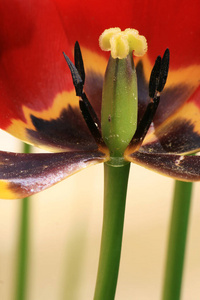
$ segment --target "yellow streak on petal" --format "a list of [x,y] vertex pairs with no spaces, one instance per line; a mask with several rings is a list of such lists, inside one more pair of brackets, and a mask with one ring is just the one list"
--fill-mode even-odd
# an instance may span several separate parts
[[[22,108],[26,121],[27,122],[24,122],[18,119],[13,119],[11,120],[12,124],[6,129],[7,132],[15,136],[25,142],[27,142],[31,143],[28,138],[26,134],[26,129],[36,130],[31,121],[30,115],[47,120],[57,119],[64,108],[66,108],[70,105],[74,107],[79,107],[78,101],[76,98],[75,91],[68,92],[64,91],[64,92],[58,94],[53,102],[51,107],[42,111],[39,111],[31,109],[26,106],[23,106]],[[45,149],[49,149],[46,146]]]
[[[170,86],[171,87],[178,85],[190,86],[193,90],[199,85],[200,69],[200,65],[194,65],[196,64],[185,67],[181,67],[177,69],[173,69],[169,68],[169,72],[165,89]],[[153,66],[148,57],[148,55],[146,55],[142,57],[142,59],[138,57],[136,57],[134,61],[136,66],[140,59],[143,63],[144,76],[147,82],[149,82],[150,74],[153,67]]]
[[5,199],[13,199],[20,198],[20,196],[10,190],[10,183],[5,181],[0,180],[0,198]]
[[157,135],[153,132],[147,135],[143,143],[143,145],[156,141],[157,140],[158,140],[157,134],[158,136],[160,135],[161,137],[163,129],[169,126],[170,123],[173,123],[173,121],[177,121],[182,120],[183,122],[186,121],[190,122],[194,127],[193,131],[199,134],[200,136],[200,112],[199,108],[195,105],[196,104],[191,102],[186,104],[169,118],[155,130]]
[[[81,47],[82,54],[84,62],[84,65],[86,72],[87,73],[87,71],[91,71],[95,72],[99,74],[99,73],[103,76],[104,76],[107,65],[107,59],[101,55],[98,54],[84,47]],[[86,75],[86,81],[87,79],[87,74]]]
[[[9,133],[20,139],[25,142],[31,143],[30,138],[26,134],[26,129],[30,129],[35,130],[35,128],[32,123],[30,117],[31,114],[38,118],[42,118],[46,120],[57,119],[60,115],[61,111],[69,105],[79,108],[79,104],[77,96],[75,94],[75,90],[69,91],[71,92],[64,91],[56,96],[50,107],[41,111],[31,109],[24,105],[22,108],[26,121],[24,122],[18,119],[11,119],[11,125],[5,130]],[[104,76],[107,64],[107,59],[88,49],[83,47],[81,47],[82,52],[84,60],[86,73],[89,71],[91,71]],[[52,151],[54,148],[42,145],[41,147],[47,150]],[[41,145],[35,145],[39,147]],[[56,148],[56,152],[59,150]],[[87,81],[87,75],[86,78]]]

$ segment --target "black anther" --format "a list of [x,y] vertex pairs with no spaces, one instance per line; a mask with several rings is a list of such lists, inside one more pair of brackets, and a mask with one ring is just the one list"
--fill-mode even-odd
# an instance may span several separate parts
[[159,80],[158,89],[157,87],[158,92],[161,92],[163,89],[165,85],[167,79],[169,67],[169,63],[170,55],[169,49],[166,49],[161,62],[160,78]]
[[72,76],[73,82],[74,88],[75,86],[76,94],[77,96],[81,96],[83,91],[83,80],[81,78],[77,69],[66,54],[63,52],[64,57],[68,65]]
[[74,47],[75,65],[73,64],[67,55],[63,52],[64,57],[69,67],[72,77],[74,86],[76,91],[76,95],[80,97],[79,104],[80,109],[83,117],[92,135],[97,143],[98,144],[102,146],[106,146],[102,138],[101,131],[101,125],[99,120],[95,112],[86,95],[83,90],[84,83],[85,79],[85,74],[81,51],[78,42],[76,42]]
[[163,89],[165,85],[167,78],[169,66],[169,49],[166,49],[162,59],[159,55],[156,60],[153,68],[151,73],[149,85],[149,95],[151,99],[151,101],[147,106],[146,110],[143,116],[129,145],[129,147],[133,152],[138,150],[142,143],[152,122],[156,112],[160,100],[160,96],[159,94]]
[[83,86],[85,82],[85,74],[84,65],[81,52],[80,47],[78,42],[76,41],[74,48],[74,56],[75,66],[78,71],[81,78],[83,82]]
[[146,135],[154,117],[160,100],[160,98],[159,96],[154,98],[154,101],[149,103],[144,114],[142,118],[130,143],[129,146],[133,152],[137,150],[141,145]]
[[161,56],[158,56],[156,60],[150,76],[149,87],[149,94],[150,98],[154,98],[156,91],[158,87],[160,74],[161,66]]
[[151,73],[149,85],[149,94],[150,98],[154,98],[156,92],[161,92],[163,89],[165,85],[167,79],[169,66],[169,60],[170,56],[169,49],[166,49],[164,54],[162,58],[162,60],[160,56],[158,56],[156,60],[153,68]]

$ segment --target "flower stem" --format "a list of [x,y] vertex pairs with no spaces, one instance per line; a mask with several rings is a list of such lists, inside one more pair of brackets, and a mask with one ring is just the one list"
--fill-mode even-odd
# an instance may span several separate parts
[[104,203],[103,226],[102,233],[100,254],[98,271],[95,291],[94,300],[104,300],[106,299],[113,300],[115,296],[116,287],[117,283],[120,259],[122,240],[125,208],[127,188],[130,165],[129,163],[123,166],[119,167],[114,167],[109,165],[105,163],[104,166]]
[[186,245],[187,232],[189,216],[190,207],[192,191],[192,183],[188,182],[176,181],[175,184],[174,196],[170,228],[168,246],[168,250],[166,263],[164,283],[163,292],[163,300],[180,300],[182,278],[184,262],[185,249]]
[[[16,292],[14,296],[14,300],[25,300],[26,298],[27,284],[27,276],[28,256],[28,252],[29,230],[29,198],[23,198],[21,204],[21,211],[19,239],[18,250],[18,256],[16,280],[17,280],[16,285]],[[24,144],[24,153],[30,153],[30,146],[26,144]]]

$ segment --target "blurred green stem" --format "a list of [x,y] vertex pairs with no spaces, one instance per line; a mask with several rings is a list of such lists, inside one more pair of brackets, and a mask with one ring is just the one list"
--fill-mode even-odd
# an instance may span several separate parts
[[128,180],[130,164],[129,163],[123,166],[119,167],[114,167],[104,163],[104,203],[103,226],[102,233],[100,254],[98,271],[96,285],[94,300],[113,300],[115,296],[116,287],[117,283],[120,259],[123,231],[124,218],[126,198]]
[[[14,296],[14,300],[25,300],[26,298],[27,284],[27,275],[28,257],[28,253],[29,231],[29,198],[23,198],[21,204],[21,216],[20,221],[19,238],[18,251],[18,255],[16,281],[16,292]],[[24,144],[24,153],[30,153],[30,145]]]
[[186,245],[187,232],[189,216],[190,207],[192,191],[192,183],[188,182],[176,181],[175,186],[173,204],[169,234],[167,257],[165,270],[165,274],[162,300],[180,300],[182,278],[184,262],[185,249]]

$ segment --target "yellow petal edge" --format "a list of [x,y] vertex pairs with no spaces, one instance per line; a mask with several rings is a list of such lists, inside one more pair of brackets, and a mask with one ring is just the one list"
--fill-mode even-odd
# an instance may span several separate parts
[[10,183],[7,181],[0,180],[0,198],[5,199],[15,199],[22,198],[18,194],[13,192],[10,187]]

